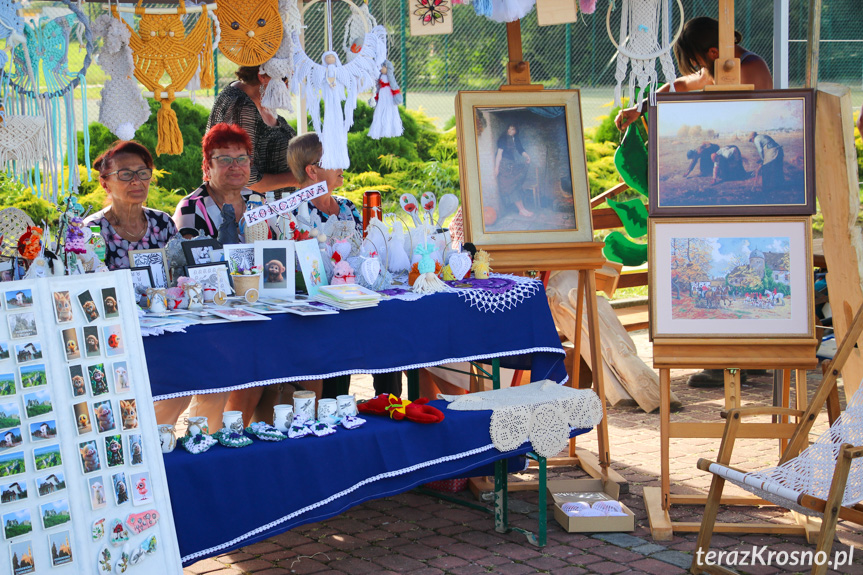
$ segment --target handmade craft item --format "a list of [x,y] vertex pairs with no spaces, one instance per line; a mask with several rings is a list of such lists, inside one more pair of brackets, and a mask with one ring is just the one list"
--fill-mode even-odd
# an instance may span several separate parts
[[229,429],[240,433],[243,429],[242,411],[235,411],[229,411],[223,412],[222,419],[222,429]]
[[150,311],[156,313],[165,312],[168,308],[168,303],[166,289],[164,288],[147,288],[146,292],[147,300],[147,306]]
[[519,20],[531,12],[535,4],[535,0],[492,0],[492,6],[488,18],[494,21],[504,23]]
[[208,418],[203,416],[198,416],[194,417],[189,417],[184,420],[187,425],[187,430],[185,436],[187,438],[202,434],[209,434]]
[[274,81],[269,82],[263,94],[261,102],[262,106],[271,110],[284,109],[293,114],[293,108],[290,93],[287,87],[290,83],[294,73],[293,54],[294,46],[293,42],[294,34],[299,34],[301,29],[301,17],[297,5],[297,0],[279,0],[278,7],[282,20],[283,33],[280,45],[275,55],[261,65],[260,72],[266,74]]
[[375,92],[373,98],[369,100],[369,104],[375,108],[368,134],[370,138],[376,139],[401,136],[403,132],[403,125],[399,112],[398,105],[403,104],[403,98],[396,80],[393,66],[390,61],[386,60],[380,69],[380,75],[375,84]]
[[330,282],[331,285],[350,284],[356,283],[356,277],[353,269],[345,259],[335,264],[333,270],[333,276]]
[[425,244],[419,245],[415,248],[415,253],[420,255],[421,258],[417,265],[417,270],[420,275],[412,284],[413,291],[424,294],[435,293],[446,290],[447,286],[440,280],[437,274],[441,271],[442,266],[430,256],[435,250],[434,244]]
[[202,433],[195,435],[181,439],[183,447],[190,453],[195,454],[203,453],[218,442],[213,436]]
[[[452,33],[453,28],[452,17],[452,0],[414,0],[409,4],[409,9],[412,15],[410,19],[410,36],[435,35]],[[530,2],[532,7],[534,0],[523,0]]]
[[[268,239],[269,226],[265,220],[260,221],[250,226],[245,226],[245,218],[239,224],[241,229],[244,233],[245,243],[253,243],[257,241],[262,241]],[[246,209],[251,210],[264,205],[264,197],[256,193],[252,193],[246,203]]]
[[227,428],[224,428],[213,434],[213,437],[222,445],[226,447],[238,448],[245,447],[253,443],[251,439],[243,435],[242,431],[238,432]]
[[138,128],[146,122],[150,115],[150,109],[143,97],[136,81],[133,77],[134,65],[130,43],[131,32],[123,23],[109,14],[102,14],[93,23],[93,33],[103,38],[103,45],[97,57],[97,63],[111,78],[106,80],[101,91],[99,122],[105,126],[121,140],[132,140]]
[[436,423],[444,420],[444,415],[440,410],[427,404],[429,398],[421,398],[414,401],[404,400],[391,394],[381,394],[357,406],[359,413],[366,414],[388,415],[392,419],[399,421],[404,419],[420,423]]
[[[381,26],[377,26],[364,36],[363,46],[358,55],[346,64],[342,65],[336,53],[330,50],[323,53],[320,64],[315,63],[305,53],[300,45],[297,37],[293,37],[295,73],[291,81],[292,90],[306,99],[308,112],[311,116],[314,130],[320,134],[323,146],[323,155],[319,164],[325,169],[347,169],[350,165],[347,146],[347,133],[353,124],[353,117],[358,94],[371,88],[379,74],[380,67],[386,57],[386,30]],[[322,126],[320,116],[321,101],[325,113]]]
[[358,427],[366,423],[365,419],[354,416],[344,416],[341,420],[341,425],[346,429],[353,429]]
[[376,20],[370,12],[368,0],[364,0],[357,9],[351,4],[351,11],[350,15],[346,21],[342,47],[346,56],[346,61],[350,62],[361,50],[366,32],[378,25]]
[[469,273],[471,271],[472,263],[470,256],[467,252],[457,252],[450,255],[447,266],[448,265],[455,280],[463,280]]
[[264,441],[282,441],[288,437],[279,429],[264,422],[253,422],[244,430]]
[[[200,4],[201,13],[192,29],[187,34],[182,17],[188,12],[185,3],[178,4],[176,13],[148,13],[143,4],[143,0],[139,0],[134,12],[140,18],[137,32],[126,22],[130,35],[129,43],[132,49],[135,67],[135,77],[149,90],[153,92],[154,98],[161,104],[157,114],[158,134],[157,154],[182,154],[183,142],[176,115],[171,106],[176,92],[184,89],[200,69],[199,88],[213,88],[213,28],[207,13],[207,4]],[[111,12],[115,19],[121,20],[116,5],[111,5]],[[164,75],[170,80],[166,85],[162,83]]]
[[171,424],[160,424],[158,427],[161,449],[163,453],[169,453],[173,451],[176,445],[175,427]]
[[451,193],[447,193],[442,196],[438,202],[438,216],[436,224],[439,228],[443,228],[446,219],[458,209],[459,201],[457,196]]
[[405,248],[406,239],[402,222],[396,219],[393,223],[393,229],[391,239],[387,242],[388,256],[388,270],[394,273],[401,272],[410,269],[411,261]]
[[475,256],[471,268],[475,275],[476,279],[488,279],[489,275],[491,271],[490,264],[492,260],[491,256],[484,250],[478,250]]
[[357,415],[357,404],[355,395],[351,394],[346,394],[344,395],[338,395],[336,398],[338,406],[338,413],[340,417],[355,416]]
[[293,405],[282,404],[274,406],[274,414],[273,419],[275,428],[281,432],[286,433],[290,427],[290,423],[293,418]]
[[[670,51],[674,41],[670,36],[670,6],[666,0],[622,0],[620,22],[619,41],[615,41],[610,29],[610,15],[613,5],[609,5],[609,17],[607,21],[608,33],[617,50],[617,66],[615,76],[617,83],[615,89],[615,105],[620,106],[622,102],[622,84],[626,78],[627,68],[631,63],[628,97],[630,102],[634,102],[636,83],[642,90],[649,89],[649,101],[654,104],[655,92],[658,82],[655,59],[658,58],[666,81],[672,89],[676,74]],[[679,0],[681,30],[684,21],[681,0]]]
[[241,66],[258,66],[274,56],[281,45],[283,34],[282,19],[279,13],[279,5],[277,0],[221,0],[217,5],[215,12],[220,21],[221,33],[219,48],[226,58]]

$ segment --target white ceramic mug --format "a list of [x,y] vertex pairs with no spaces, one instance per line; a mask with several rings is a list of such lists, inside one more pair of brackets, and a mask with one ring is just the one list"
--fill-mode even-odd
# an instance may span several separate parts
[[341,417],[345,417],[350,416],[354,417],[358,415],[355,395],[351,394],[349,395],[341,395],[337,396],[338,410],[338,415]]
[[287,433],[290,427],[293,417],[293,406],[288,404],[274,405],[273,424],[275,428],[284,433]]
[[223,413],[222,420],[222,429],[227,428],[234,432],[241,433],[243,430],[243,416],[242,411],[227,411]]
[[208,422],[207,417],[201,416],[191,417],[186,419],[187,428],[186,437],[193,437],[199,434],[209,434]]
[[161,445],[161,451],[164,453],[169,453],[174,450],[176,443],[175,430],[174,425],[168,424],[161,424],[157,426]]
[[315,395],[314,391],[300,390],[294,392],[293,396],[294,410],[294,415],[303,415],[308,420],[315,420]]
[[319,421],[328,421],[331,417],[334,421],[338,414],[338,407],[337,400],[325,398],[318,401],[318,407],[317,412]]

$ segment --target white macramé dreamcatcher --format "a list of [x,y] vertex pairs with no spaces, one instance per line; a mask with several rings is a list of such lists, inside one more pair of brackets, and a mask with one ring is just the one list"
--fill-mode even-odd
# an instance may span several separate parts
[[609,6],[606,23],[609,36],[618,51],[615,78],[617,82],[615,89],[615,105],[620,106],[622,102],[622,83],[626,79],[627,67],[631,64],[628,95],[630,102],[634,102],[636,83],[642,92],[650,86],[650,100],[653,104],[658,81],[655,59],[659,58],[663,73],[672,90],[676,74],[674,65],[670,51],[672,46],[679,36],[682,29],[683,11],[681,0],[677,0],[680,13],[680,25],[674,39],[670,39],[670,13],[667,0],[622,0],[620,25],[619,42],[612,36],[610,19],[614,4]]
[[516,449],[529,439],[535,452],[545,458],[555,456],[567,446],[570,429],[594,428],[602,419],[602,405],[596,393],[588,389],[575,389],[558,384],[550,380],[543,380],[525,385],[464,395],[437,395],[450,403],[448,409],[464,411],[493,410],[490,422],[490,433],[492,441],[496,448],[503,452]]

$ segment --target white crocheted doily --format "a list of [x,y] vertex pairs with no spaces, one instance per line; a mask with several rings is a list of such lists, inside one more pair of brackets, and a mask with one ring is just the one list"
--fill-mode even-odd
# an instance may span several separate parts
[[502,452],[513,450],[529,439],[535,452],[544,457],[556,456],[566,446],[571,428],[580,429],[595,427],[602,420],[602,406],[598,397],[592,390],[581,390],[559,385],[551,380],[544,380],[521,386],[457,396],[439,394],[438,397],[450,402],[448,409],[469,411],[480,410],[492,410],[490,433],[493,444]]
[[487,280],[480,280],[473,278],[467,278],[463,280],[445,282],[450,288],[470,305],[484,312],[491,312],[504,311],[514,307],[535,294],[542,288],[542,281],[531,278],[506,274],[491,274]]

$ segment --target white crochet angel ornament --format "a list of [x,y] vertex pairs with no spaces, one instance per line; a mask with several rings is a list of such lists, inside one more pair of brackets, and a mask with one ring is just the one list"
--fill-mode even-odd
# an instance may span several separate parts
[[297,0],[279,0],[279,10],[282,19],[283,31],[282,42],[275,56],[261,65],[260,71],[274,80],[268,83],[261,100],[261,105],[271,110],[284,109],[291,113],[294,112],[289,91],[286,84],[291,82],[294,71],[293,55],[294,47],[294,34],[299,34],[301,27],[301,17],[297,5]]
[[104,38],[104,43],[97,58],[97,62],[106,74],[112,77],[105,81],[101,94],[99,121],[120,139],[132,140],[138,128],[146,122],[150,115],[150,108],[142,96],[137,81],[133,78],[134,66],[132,52],[129,45],[130,32],[124,24],[109,14],[103,14],[96,19],[92,26],[93,33]]
[[[308,112],[311,116],[314,130],[322,136],[323,154],[320,164],[323,169],[347,169],[350,165],[347,143],[347,133],[353,124],[353,118],[358,93],[371,88],[379,73],[380,66],[386,56],[386,32],[382,26],[378,26],[365,36],[363,47],[354,59],[343,65],[334,51],[323,52],[321,65],[314,62],[302,51],[298,38],[294,37],[294,58],[295,72],[292,82],[292,90],[306,98]],[[321,127],[320,110],[321,99],[324,104],[324,121]]]
[[399,86],[395,78],[394,69],[390,61],[386,60],[380,68],[381,74],[376,83],[375,93],[369,104],[375,108],[368,134],[371,139],[380,139],[386,137],[397,137],[403,134],[403,125],[399,113],[398,105],[403,104],[403,97],[400,91]]

